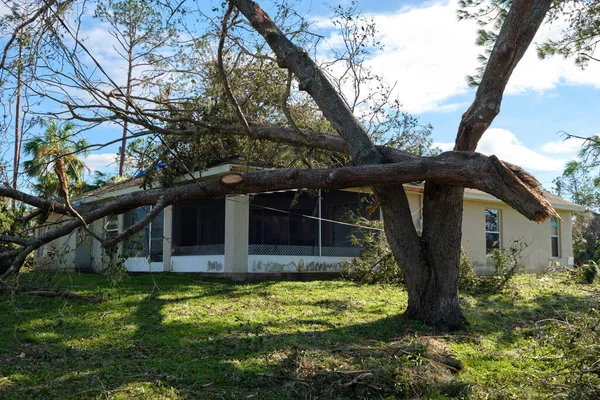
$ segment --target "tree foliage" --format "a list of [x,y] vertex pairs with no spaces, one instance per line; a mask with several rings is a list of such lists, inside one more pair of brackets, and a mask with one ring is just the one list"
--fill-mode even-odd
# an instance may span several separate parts
[[596,0],[569,0],[571,1],[563,0],[557,2],[549,14],[550,21],[563,26],[560,38],[553,40],[549,40],[538,46],[538,57],[545,58],[558,55],[567,58],[572,58],[577,66],[585,68],[591,60],[595,61],[599,61],[595,54],[597,46],[600,40],[600,2]]
[[69,187],[74,193],[85,188],[83,173],[87,168],[79,156],[86,155],[87,141],[82,138],[76,138],[73,124],[67,123],[60,125],[54,120],[50,120],[47,124],[43,134],[27,142],[24,147],[25,154],[30,155],[31,159],[24,162],[24,168],[29,177],[38,181],[32,185],[34,190],[42,197],[51,199],[62,194],[58,176],[58,162],[64,163],[66,176]]
[[597,144],[587,143],[580,152],[581,160],[568,162],[562,175],[554,180],[554,191],[560,196],[566,197],[576,203],[586,207],[586,212],[576,214],[573,226],[573,246],[575,263],[579,265],[589,260],[596,261],[600,260],[600,188],[598,184],[597,158],[594,154]]

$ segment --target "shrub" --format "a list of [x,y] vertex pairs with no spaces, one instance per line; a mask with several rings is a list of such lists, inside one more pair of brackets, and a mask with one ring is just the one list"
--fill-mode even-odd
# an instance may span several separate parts
[[500,249],[495,249],[490,256],[494,261],[495,271],[494,275],[484,276],[479,276],[475,273],[472,265],[463,251],[461,254],[461,259],[459,267],[459,285],[460,289],[466,292],[476,294],[493,294],[501,292],[508,287],[513,277],[524,268],[524,261],[522,255],[523,250],[528,246],[523,240],[515,239],[508,248]]
[[353,244],[362,246],[363,248],[360,257],[347,261],[343,264],[341,273],[343,278],[358,283],[403,283],[403,275],[393,256],[385,235],[383,231],[383,223],[380,221],[371,221],[362,218],[358,222],[366,227],[351,237]]
[[459,286],[461,289],[469,292],[476,291],[476,288],[479,282],[479,278],[475,272],[473,266],[464,250],[461,249],[459,268]]
[[585,283],[590,284],[594,283],[600,274],[600,268],[596,262],[591,260],[579,266],[579,278],[581,282]]

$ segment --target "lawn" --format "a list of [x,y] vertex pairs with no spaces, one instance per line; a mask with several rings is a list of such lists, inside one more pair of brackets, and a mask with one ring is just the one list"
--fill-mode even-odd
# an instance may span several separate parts
[[21,291],[36,289],[67,289],[71,292],[104,299],[100,304],[73,299],[35,297],[24,293],[0,298],[0,399],[84,398],[303,399],[356,398],[461,398],[518,399],[570,395],[574,398],[599,398],[598,304],[600,285],[571,284],[566,275],[518,276],[511,288],[498,295],[460,295],[470,328],[448,335],[402,319],[400,314],[406,304],[406,291],[394,286],[360,285],[342,281],[310,282],[271,282],[244,284],[209,282],[196,275],[158,275],[126,276],[115,286],[102,276],[25,274],[21,279]]

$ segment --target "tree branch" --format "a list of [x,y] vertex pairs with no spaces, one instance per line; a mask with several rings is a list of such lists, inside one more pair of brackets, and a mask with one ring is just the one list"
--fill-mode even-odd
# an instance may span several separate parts
[[491,53],[474,101],[468,110],[463,114],[458,131],[455,150],[462,151],[475,151],[478,142],[499,112],[504,91],[514,69],[530,45],[536,33],[552,3],[552,0],[515,0],[510,8]]
[[2,58],[0,61],[0,70],[3,70],[5,67],[6,58],[7,58],[10,47],[18,35],[21,30],[34,22],[56,2],[56,0],[47,0],[31,17],[23,22],[13,29],[13,32],[9,38],[3,50]]
[[305,91],[310,94],[317,104],[325,117],[348,144],[349,151],[355,163],[360,164],[378,164],[381,158],[366,132],[351,112],[346,103],[312,59],[301,49],[292,43],[258,4],[250,0],[229,0],[249,21],[254,29],[263,36],[276,55],[279,66],[293,71],[299,82],[299,89]]

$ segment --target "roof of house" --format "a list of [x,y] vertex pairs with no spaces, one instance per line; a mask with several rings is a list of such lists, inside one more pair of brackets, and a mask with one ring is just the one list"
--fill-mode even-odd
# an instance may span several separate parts
[[[585,211],[585,207],[569,201],[548,191],[543,191],[543,193],[546,198],[552,205],[555,209],[559,210],[576,211],[580,212]],[[465,198],[474,200],[495,201],[500,202],[502,201],[489,194],[482,191],[476,189],[466,188],[465,191]]]

